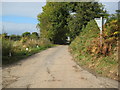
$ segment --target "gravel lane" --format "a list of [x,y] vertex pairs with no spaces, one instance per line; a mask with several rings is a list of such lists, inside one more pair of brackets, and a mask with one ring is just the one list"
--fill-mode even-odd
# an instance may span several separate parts
[[28,58],[21,61],[15,65],[10,66],[3,68],[3,73],[2,77],[3,81],[3,88],[118,88],[118,82],[110,79],[101,77],[97,77],[85,70],[78,66],[72,59],[72,57],[68,51],[68,46],[66,45],[60,45],[46,50],[36,54]]

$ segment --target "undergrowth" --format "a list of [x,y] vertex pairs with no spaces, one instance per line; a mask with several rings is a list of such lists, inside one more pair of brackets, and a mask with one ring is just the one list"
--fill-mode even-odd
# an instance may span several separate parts
[[10,64],[14,63],[22,59],[27,58],[27,57],[39,52],[46,49],[51,47],[54,46],[54,45],[47,40],[45,39],[36,40],[34,39],[28,39],[25,41],[24,39],[24,43],[22,38],[20,41],[15,41],[8,39],[2,38],[2,63],[3,65]]
[[[99,75],[108,77],[113,79],[118,80],[118,67],[117,50],[117,38],[119,37],[116,37],[119,32],[118,31],[114,25],[114,24],[109,25],[107,28],[104,27],[104,31],[102,31],[106,34],[103,34],[102,39],[102,45],[100,45],[100,31],[95,21],[93,20],[91,20],[87,25],[86,27],[82,29],[82,31],[79,36],[77,36],[75,40],[70,44],[70,51],[73,55],[74,58],[78,64],[86,68],[87,68],[93,72]],[[114,31],[113,31],[108,30],[111,26],[111,30],[115,27]],[[110,38],[114,38],[112,39],[110,40]],[[115,21],[112,22],[115,23]],[[112,27],[111,25],[112,25],[114,26]],[[106,35],[108,34],[109,36]],[[109,39],[109,42],[106,41],[108,41]],[[117,25],[116,23],[115,25]],[[107,30],[105,30],[106,28]],[[105,35],[107,36],[104,36]]]

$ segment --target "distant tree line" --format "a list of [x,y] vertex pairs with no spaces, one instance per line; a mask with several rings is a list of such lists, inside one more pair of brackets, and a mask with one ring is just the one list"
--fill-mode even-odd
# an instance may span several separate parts
[[9,35],[6,33],[1,34],[0,36],[4,37],[2,38],[10,39],[16,41],[21,40],[21,38],[23,38],[27,37],[31,39],[39,39],[39,34],[36,32],[31,32],[33,33],[27,32],[23,33],[21,34],[23,35],[14,35],[16,34]]

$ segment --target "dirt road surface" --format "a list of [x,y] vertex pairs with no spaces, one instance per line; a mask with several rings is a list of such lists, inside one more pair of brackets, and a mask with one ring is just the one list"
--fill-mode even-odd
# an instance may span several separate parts
[[62,45],[61,46],[57,46],[46,50],[36,54],[26,59],[21,61],[15,65],[3,68],[3,76],[2,74],[3,82],[3,88],[118,88],[118,82],[110,79],[101,77],[97,77],[85,70],[78,66],[72,59],[72,57],[68,51],[68,46]]

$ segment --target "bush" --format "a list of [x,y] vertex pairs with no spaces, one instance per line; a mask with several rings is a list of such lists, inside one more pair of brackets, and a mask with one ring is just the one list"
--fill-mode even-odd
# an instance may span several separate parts
[[[103,42],[101,47],[100,42],[100,35],[99,33],[100,31],[97,25],[94,20],[93,20],[89,22],[86,27],[82,29],[82,31],[79,36],[77,36],[75,40],[70,44],[70,50],[74,57],[77,62],[84,67],[86,67],[95,72],[104,76],[110,77],[110,78],[118,80],[118,72],[117,68],[118,64],[118,61],[116,57],[117,53],[116,51],[117,49],[116,42],[117,38],[115,34],[113,34],[119,30],[117,30],[116,21],[113,21],[108,24],[107,23],[107,28],[104,27],[103,34]],[[110,24],[113,23],[115,24]]]
[[74,49],[75,52],[79,51],[80,52],[84,55],[88,53],[87,50],[86,46],[87,47],[89,47],[93,39],[97,37],[99,34],[99,30],[97,26],[97,25],[93,19],[92,21],[90,21],[86,27],[87,28],[83,28],[83,29],[79,36],[77,37],[76,38],[71,44],[70,47]]
[[112,20],[109,22],[105,24],[107,25],[104,25],[104,30],[103,28],[104,36],[103,36],[106,40],[108,38],[115,37],[116,41],[120,34],[118,23],[118,20],[116,19],[117,20]]
[[13,49],[13,42],[11,40],[7,39],[4,39],[3,37],[2,42],[2,63],[6,63],[9,62],[11,56],[14,52]]
[[[19,60],[32,55],[42,50],[46,50],[44,49],[54,46],[50,43],[51,42],[45,39],[40,39],[40,40],[25,38],[24,37],[20,40],[22,41],[14,41],[7,39],[3,38],[2,41],[2,52],[3,50],[2,55],[2,60],[3,62],[1,63],[5,64],[9,64],[14,62],[19,61]],[[28,48],[28,50],[25,49]]]
[[3,37],[2,42],[2,55],[5,56],[9,56],[10,53],[13,53],[13,49],[12,51],[13,47],[13,42],[11,40],[5,39]]

